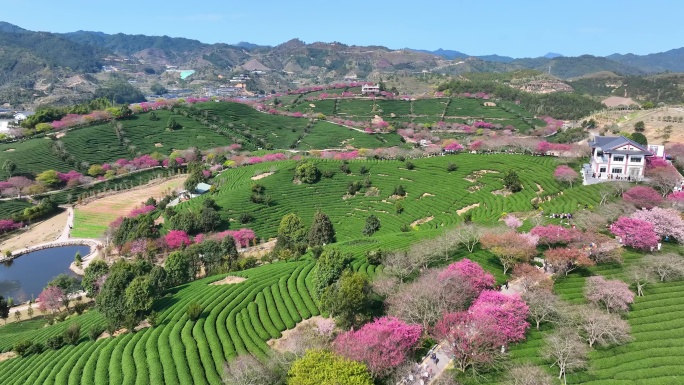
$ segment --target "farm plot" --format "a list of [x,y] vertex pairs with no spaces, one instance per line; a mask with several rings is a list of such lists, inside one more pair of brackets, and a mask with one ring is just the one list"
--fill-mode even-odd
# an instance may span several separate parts
[[[281,332],[294,326],[294,322],[320,314],[317,305],[313,300],[306,283],[314,264],[311,259],[296,262],[276,263],[234,274],[248,278],[244,282],[232,285],[208,285],[213,281],[220,280],[223,276],[210,277],[181,287],[156,303],[155,310],[159,312],[159,326],[112,338],[106,338],[94,342],[86,341],[87,331],[94,326],[102,326],[104,320],[95,309],[83,315],[47,328],[36,328],[36,322],[1,330],[0,351],[8,351],[14,342],[25,338],[44,343],[50,336],[58,335],[73,322],[80,322],[82,337],[78,345],[65,347],[57,351],[48,350],[43,353],[0,363],[0,383],[53,383],[58,384],[77,383],[96,384],[119,383],[156,384],[161,382],[169,384],[220,384],[224,362],[240,354],[250,353],[258,357],[265,357],[270,350],[265,341],[280,336]],[[187,304],[197,301],[204,309],[203,316],[196,322],[190,322],[185,311]]]
[[97,199],[84,205],[77,205],[74,214],[74,226],[71,232],[71,236],[77,238],[99,238],[104,232],[109,224],[117,218],[126,214],[135,208],[141,206],[144,201],[149,197],[160,198],[172,191],[182,188],[186,176],[180,176],[151,186],[137,188]]
[[[71,170],[72,166],[58,158],[55,152],[52,151],[51,146],[52,140],[45,138],[33,138],[25,141],[5,144],[0,144],[0,164],[5,162],[5,160],[10,160],[16,164],[17,168],[13,175],[17,175],[30,174],[34,175],[49,169],[65,172]],[[0,179],[5,179],[10,176],[4,171],[0,169]]]
[[[153,121],[149,119],[149,113],[136,115],[130,118],[117,121],[123,125],[123,133],[119,138],[113,127],[109,124],[101,124],[86,127],[69,132],[61,139],[64,143],[68,152],[79,160],[94,163],[112,162],[120,158],[131,158],[141,154],[149,154],[153,152],[159,152],[168,156],[174,149],[186,149],[190,147],[195,147],[202,149],[224,146],[232,143],[228,138],[189,118],[164,110],[159,110],[155,112],[159,120]],[[169,118],[173,118],[182,128],[171,130],[165,129]]]
[[20,213],[26,208],[34,206],[32,204],[24,200],[14,199],[16,200],[6,200],[0,201],[0,218],[10,218],[12,215]]
[[[281,217],[296,211],[305,222],[310,221],[316,210],[321,209],[329,215],[335,227],[339,242],[360,238],[366,217],[374,213],[380,220],[382,229],[371,238],[400,232],[402,226],[429,217],[434,219],[419,226],[421,232],[430,229],[436,230],[463,221],[457,210],[476,203],[481,205],[472,210],[473,220],[483,223],[497,222],[504,212],[533,211],[531,200],[537,196],[537,183],[544,188],[543,196],[550,196],[551,200],[544,203],[542,208],[568,208],[563,212],[575,212],[578,204],[597,204],[596,192],[601,186],[586,188],[581,186],[565,189],[563,195],[559,194],[562,188],[552,176],[556,160],[549,157],[531,157],[519,155],[484,155],[463,154],[454,156],[437,157],[414,160],[415,170],[406,170],[404,163],[398,161],[360,160],[349,162],[350,175],[340,172],[341,161],[317,160],[318,169],[335,173],[331,178],[323,178],[313,185],[292,183],[295,161],[284,161],[269,165],[276,173],[258,182],[273,199],[269,206],[251,203],[251,176],[264,168],[263,164],[241,168],[241,177],[223,185],[212,197],[221,208],[221,215],[224,220],[236,220],[243,213],[248,212],[255,218],[248,226],[256,231],[258,236],[268,238],[275,236]],[[492,193],[503,188],[502,175],[511,168],[516,168],[523,185],[523,191],[506,197]],[[363,183],[367,177],[378,194],[365,194],[366,188],[352,196],[346,196],[349,182]],[[464,180],[467,176],[482,168],[483,161],[490,170],[499,172],[485,174],[475,183]],[[199,198],[178,205],[181,210],[200,206],[203,198]],[[407,192],[407,197],[397,199],[392,197],[394,188],[401,184]],[[458,164],[459,170],[449,173],[445,170],[449,161]],[[396,214],[395,203],[401,203],[404,211],[400,214]],[[218,178],[227,178],[235,171],[229,169]],[[368,171],[367,176],[358,173],[363,165]],[[480,188],[470,192],[468,188],[477,184]]]
[[305,150],[314,149],[339,148],[345,148],[350,147],[357,148],[372,148],[398,146],[402,144],[398,135],[394,134],[368,134],[327,122],[317,122],[311,130],[299,143],[297,148]]
[[[400,137],[395,134],[387,134],[380,136],[380,141],[374,136],[356,131],[327,122],[318,122],[311,124],[308,119],[274,115],[259,112],[250,107],[237,103],[224,102],[226,103],[202,103],[195,106],[201,109],[210,111],[211,116],[217,116],[223,120],[223,126],[247,138],[252,146],[268,148],[270,147],[281,149],[320,149],[344,147],[347,143],[355,147],[386,147],[400,144]],[[307,106],[302,112],[321,112],[329,116],[329,112],[318,109],[323,101],[324,108],[332,108],[332,100],[311,102],[317,107],[313,108]]]
[[[588,369],[568,376],[568,384],[610,385],[615,384],[639,385],[681,384],[684,380],[684,369],[681,365],[684,355],[684,304],[681,300],[681,292],[684,288],[684,281],[660,282],[649,285],[644,297],[635,297],[635,302],[626,318],[632,328],[631,333],[633,341],[625,345],[611,348],[596,349],[590,353]],[[555,283],[554,290],[563,300],[573,303],[585,303],[583,291],[587,275],[602,275],[609,279],[626,279],[626,269],[642,260],[643,255],[631,251],[624,254],[625,260],[624,265],[601,265],[560,279]],[[513,346],[510,352],[513,364],[530,363],[541,367],[553,374],[557,372],[549,368],[547,363],[540,358],[540,351],[544,344],[544,338],[552,329],[547,325],[541,331],[531,330],[523,343]],[[492,384],[499,384],[501,379],[497,377],[488,379],[485,383]],[[665,251],[675,251],[675,247],[666,247]]]

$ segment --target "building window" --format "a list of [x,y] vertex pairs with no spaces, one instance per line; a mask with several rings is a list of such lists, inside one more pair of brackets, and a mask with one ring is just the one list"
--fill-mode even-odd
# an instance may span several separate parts
[[622,168],[613,168],[611,172],[611,173],[616,174],[621,174],[623,170]]
[[613,159],[613,161],[620,162],[624,161],[624,156],[614,156]]
[[600,167],[599,172],[601,173],[605,173],[607,169],[606,167]]
[[641,163],[641,159],[643,158],[640,157],[631,157],[630,160],[632,163]]

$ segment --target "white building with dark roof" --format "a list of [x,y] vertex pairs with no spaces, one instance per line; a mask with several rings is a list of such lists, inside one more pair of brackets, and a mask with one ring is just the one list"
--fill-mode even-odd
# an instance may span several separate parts
[[656,155],[646,147],[622,136],[615,137],[601,136],[596,136],[593,140],[588,143],[591,148],[591,157],[590,164],[585,167],[585,171],[589,176],[599,179],[618,179],[641,180],[644,176],[644,172],[646,165],[646,158]]

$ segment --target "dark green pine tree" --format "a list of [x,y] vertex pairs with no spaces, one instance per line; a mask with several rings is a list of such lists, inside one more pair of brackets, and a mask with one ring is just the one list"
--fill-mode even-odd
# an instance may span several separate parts
[[331,222],[328,216],[319,210],[315,213],[311,227],[308,236],[309,246],[320,246],[329,244],[335,242],[335,231]]

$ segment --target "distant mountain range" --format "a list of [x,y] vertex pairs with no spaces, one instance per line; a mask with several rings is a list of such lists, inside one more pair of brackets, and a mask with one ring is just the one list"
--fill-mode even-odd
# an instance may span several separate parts
[[[578,78],[597,73],[608,73],[639,76],[665,72],[684,72],[684,48],[646,55],[618,54],[602,57],[587,55],[568,57],[552,52],[538,58],[515,58],[497,55],[474,56],[455,50],[440,49],[433,51],[414,49],[395,50],[380,46],[354,46],[336,42],[330,43],[315,42],[310,44],[294,39],[273,47],[244,42],[233,44],[208,44],[192,39],[142,35],[108,34],[100,32],[80,31],[62,34],[30,31],[8,23],[0,22],[0,104],[22,95],[45,94],[69,77],[82,76],[75,84],[96,85],[98,80],[87,74],[97,74],[106,65],[128,65],[127,72],[161,73],[169,66],[197,70],[194,79],[216,79],[217,74],[229,74],[235,71],[248,70],[270,71],[279,76],[274,82],[286,81],[285,75],[329,82],[350,78],[364,79],[389,73],[421,73],[425,71],[448,74],[461,74],[467,72],[505,72],[532,69],[563,79]],[[74,96],[83,91],[69,86]]]

